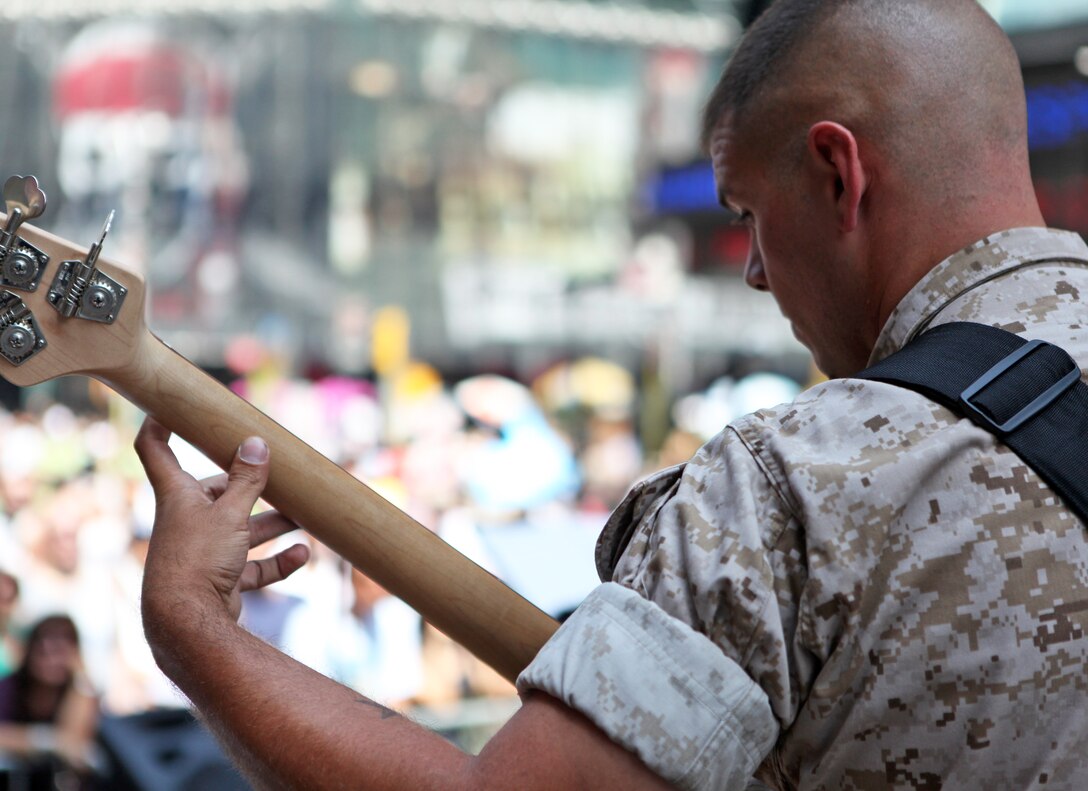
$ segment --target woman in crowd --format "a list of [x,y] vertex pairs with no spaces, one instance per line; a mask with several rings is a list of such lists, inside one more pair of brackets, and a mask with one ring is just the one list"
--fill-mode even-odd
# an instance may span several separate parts
[[23,660],[14,673],[0,680],[0,751],[15,759],[13,771],[26,771],[30,776],[30,790],[59,788],[74,789],[87,788],[98,713],[97,699],[83,672],[78,633],[73,621],[67,615],[52,615],[42,619],[33,627],[27,639]]

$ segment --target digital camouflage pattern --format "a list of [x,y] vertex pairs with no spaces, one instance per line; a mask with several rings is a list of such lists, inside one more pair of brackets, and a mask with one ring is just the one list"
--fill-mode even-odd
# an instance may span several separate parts
[[542,690],[588,716],[603,731],[673,785],[685,791],[718,791],[729,788],[743,788],[775,742],[779,729],[763,690],[704,636],[633,591],[614,583],[605,583],[591,593],[518,678],[519,691]]
[[[1088,542],[1083,526],[1027,466],[989,433],[911,391],[880,383],[841,378],[812,388],[791,404],[750,415],[730,425],[687,463],[638,485],[608,522],[597,551],[601,576],[631,588],[709,638],[765,691],[782,732],[757,775],[774,787],[812,789],[1087,788],[1088,774]],[[977,321],[1059,344],[1085,369],[1088,365],[1088,249],[1077,235],[1041,229],[1017,229],[992,236],[942,262],[913,289],[890,316],[870,361],[880,360],[929,327],[952,321]]]

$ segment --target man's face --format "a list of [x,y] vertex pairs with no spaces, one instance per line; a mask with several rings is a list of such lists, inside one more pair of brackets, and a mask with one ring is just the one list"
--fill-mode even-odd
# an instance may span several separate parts
[[797,338],[812,352],[818,366],[830,376],[847,376],[859,370],[858,356],[855,319],[863,306],[860,278],[851,261],[850,246],[845,243],[835,208],[834,182],[798,154],[776,150],[758,135],[738,133],[726,117],[711,139],[711,155],[721,203],[738,214],[750,233],[750,246],[744,279],[754,289],[770,291]]

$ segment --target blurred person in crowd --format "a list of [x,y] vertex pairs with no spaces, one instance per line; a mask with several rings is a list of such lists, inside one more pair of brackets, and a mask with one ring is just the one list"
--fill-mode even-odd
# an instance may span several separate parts
[[[287,646],[286,642],[291,621],[311,621],[307,618],[305,603],[302,597],[288,592],[270,589],[266,587],[242,593],[240,624],[253,634],[293,656],[296,656]],[[275,545],[271,544],[253,549],[249,557],[254,560],[269,556]],[[306,642],[315,635],[308,635]]]
[[286,637],[292,631],[289,625],[291,621],[297,621],[301,617],[305,622],[304,602],[300,596],[272,591],[263,588],[246,592],[242,597],[242,608],[239,623],[253,634],[291,655],[295,656],[294,652],[287,648]]
[[5,414],[2,428],[4,443],[0,451],[0,494],[3,498],[4,513],[9,519],[30,503],[36,490],[40,484],[39,465],[45,452],[46,439],[39,425],[28,414],[13,415]]
[[654,460],[654,470],[672,467],[684,463],[696,454],[705,440],[690,431],[686,431],[681,428],[675,428],[670,431]]
[[414,697],[416,703],[427,706],[445,706],[467,698],[507,698],[516,695],[516,688],[495,670],[477,658],[469,651],[429,624],[424,622],[421,647],[423,671],[422,685]]
[[[301,539],[310,550],[310,557],[306,571],[310,576],[309,585],[300,587],[298,579],[291,585],[273,589],[266,587],[244,592],[241,598],[240,624],[251,633],[290,656],[323,673],[329,674],[327,645],[336,637],[335,630],[339,624],[337,618],[343,609],[341,597],[320,596],[321,580],[314,580],[319,563],[307,535],[302,534]],[[252,561],[269,557],[288,544],[281,540],[254,548],[248,556]],[[293,538],[285,535],[284,540]]]
[[399,471],[406,490],[405,510],[425,526],[434,529],[446,511],[464,503],[464,489],[459,471],[464,460],[467,441],[464,429],[464,415],[448,393],[442,391],[419,399],[412,432],[406,442]]
[[610,511],[621,499],[641,471],[642,461],[642,449],[635,434],[633,422],[625,410],[595,410],[588,418],[587,439],[579,460],[582,469],[583,487],[579,504],[581,509],[593,511]]
[[641,483],[615,511],[602,536],[598,567],[604,580],[519,677],[523,707],[477,757],[468,755],[374,702],[291,661],[236,626],[238,593],[278,580],[305,562],[304,547],[246,564],[248,545],[292,526],[248,516],[268,477],[268,447],[257,437],[241,443],[222,496],[215,498],[179,470],[160,424],[148,420],[136,444],[160,503],[144,585],[144,623],[158,661],[189,695],[241,765],[261,786],[301,788],[742,789],[754,773],[782,788],[1083,787],[1088,779],[1088,620],[1088,537],[1083,523],[996,437],[909,390],[850,377],[935,323],[969,319],[1059,341],[1088,367],[1088,335],[1078,295],[1088,288],[1088,247],[1077,236],[1044,229],[1028,171],[1025,100],[1018,61],[1008,38],[975,0],[777,0],[744,37],[708,102],[703,125],[722,201],[751,229],[746,282],[771,294],[830,379],[783,407],[736,419],[687,463]]
[[18,533],[18,526],[21,517],[28,508],[43,485],[39,468],[45,448],[45,436],[28,415],[0,412],[0,499],[0,554],[10,568],[17,568],[22,561],[24,549]]
[[423,679],[421,618],[414,610],[356,569],[350,569],[351,604],[346,614],[327,637],[327,675],[387,706],[401,707],[415,699],[420,691]]
[[22,655],[22,644],[12,632],[12,617],[19,598],[19,581],[12,575],[0,570],[0,678],[12,672]]
[[24,575],[26,583],[19,615],[24,623],[35,621],[45,613],[61,610],[74,599],[75,588],[80,584],[80,560],[79,533],[90,503],[90,488],[86,479],[76,479],[62,484],[52,491],[45,491],[37,498],[19,526],[23,544],[27,550],[28,569]]
[[94,759],[93,744],[97,726],[98,709],[96,696],[83,670],[78,632],[73,621],[65,615],[50,615],[37,622],[28,634],[24,659],[15,672],[0,680],[0,751],[23,760],[28,769],[32,791],[89,787]]
[[102,512],[93,478],[82,476],[61,483],[53,492],[44,492],[21,517],[20,532],[27,550],[25,565],[21,570],[22,584],[21,599],[16,612],[17,623],[24,628],[51,612],[68,612],[79,626],[88,673],[100,689],[106,685],[114,638],[114,630],[109,567],[104,562],[87,562],[84,553],[90,550],[97,554],[103,548],[94,544],[100,533],[84,535],[87,528],[100,522]]

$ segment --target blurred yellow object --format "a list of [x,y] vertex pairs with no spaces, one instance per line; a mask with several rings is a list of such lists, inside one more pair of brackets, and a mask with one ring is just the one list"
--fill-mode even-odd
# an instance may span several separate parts
[[631,408],[635,396],[634,379],[628,371],[616,363],[597,357],[584,357],[572,362],[559,363],[540,376],[533,384],[533,390],[548,410],[552,411],[576,405],[584,406],[594,410],[625,411]]
[[387,377],[404,367],[409,361],[411,323],[407,312],[399,306],[385,306],[377,311],[373,320],[371,355],[372,367],[379,376]]
[[436,369],[429,364],[417,361],[408,362],[394,379],[394,394],[397,399],[414,400],[439,394],[443,387],[443,379]]

